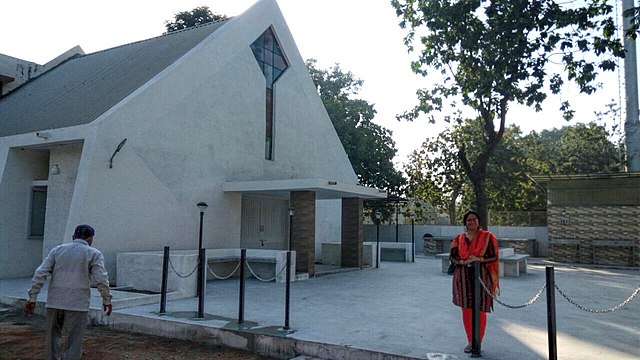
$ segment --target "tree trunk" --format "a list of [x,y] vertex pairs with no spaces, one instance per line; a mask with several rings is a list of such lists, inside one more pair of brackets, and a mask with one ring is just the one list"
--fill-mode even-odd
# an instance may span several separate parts
[[448,206],[448,210],[450,222],[451,225],[456,224],[457,207],[456,206],[457,200],[460,195],[462,185],[459,186],[455,186],[452,192],[452,193]]
[[475,181],[472,180],[472,184],[474,189],[475,201],[476,207],[475,211],[479,214],[480,218],[480,227],[485,230],[488,229],[488,206],[486,194],[484,187],[484,177],[480,177],[475,179]]

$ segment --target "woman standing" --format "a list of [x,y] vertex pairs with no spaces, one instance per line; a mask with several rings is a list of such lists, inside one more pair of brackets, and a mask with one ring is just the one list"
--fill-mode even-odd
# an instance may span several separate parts
[[[453,303],[462,308],[463,322],[469,344],[463,350],[467,353],[471,352],[472,334],[472,296],[474,290],[473,271],[473,262],[481,262],[481,273],[480,277],[486,286],[493,294],[497,293],[499,285],[498,244],[496,238],[491,232],[480,229],[480,216],[474,211],[469,211],[463,216],[466,231],[456,236],[451,243],[450,258],[455,267],[453,277]],[[493,307],[493,300],[490,294],[481,289],[480,304],[480,342],[482,342],[486,326],[486,313],[491,311]]]

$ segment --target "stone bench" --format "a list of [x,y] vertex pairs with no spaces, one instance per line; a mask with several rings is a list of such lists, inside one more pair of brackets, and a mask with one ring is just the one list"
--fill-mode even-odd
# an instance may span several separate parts
[[[632,240],[593,240],[591,243],[593,260],[593,264],[629,265],[635,265],[636,261],[635,249],[636,247],[636,241]],[[598,260],[599,255],[604,260]]]
[[576,239],[557,238],[555,239],[550,239],[549,242],[551,248],[551,252],[553,260],[558,261],[564,261],[578,263],[583,263],[583,251],[582,240]]
[[517,238],[497,237],[499,248],[513,248],[516,254],[527,254],[533,257],[537,252],[537,243],[535,239],[521,238]]
[[[116,282],[119,287],[126,286],[138,290],[144,290],[157,292],[161,291],[163,258],[163,251],[153,251],[151,252],[133,252],[117,254],[116,263]],[[198,261],[198,255],[196,250],[172,250],[170,254],[170,264],[168,272],[167,285],[168,292],[179,292],[183,297],[195,296],[197,287],[197,271],[192,271],[196,268]],[[257,274],[264,278],[273,278],[277,273],[276,282],[284,282],[286,278],[286,250],[247,249],[247,261]],[[205,254],[209,267],[218,275],[226,276],[235,269],[240,259],[240,249],[207,249]],[[296,260],[294,251],[291,257],[292,264],[291,275],[292,281],[296,279],[295,268]],[[209,269],[205,269],[207,276],[207,280],[214,279]],[[244,273],[251,274],[247,268]]]
[[[528,254],[515,254],[514,248],[499,248],[499,275],[502,277],[518,277],[522,273],[526,273],[527,261],[526,259],[530,257]],[[449,267],[449,253],[441,253],[435,255],[435,257],[441,259],[441,272],[446,273]]]
[[[328,265],[341,266],[341,242],[326,242],[321,244],[321,260],[323,265]],[[375,242],[363,242],[363,267],[370,267],[375,266],[375,258],[377,254],[375,247]]]
[[501,277],[519,277],[521,273],[527,273],[527,259],[531,256],[527,254],[513,254],[499,259],[499,272]]
[[380,248],[380,259],[384,261],[412,262],[412,243],[406,242],[379,242]]

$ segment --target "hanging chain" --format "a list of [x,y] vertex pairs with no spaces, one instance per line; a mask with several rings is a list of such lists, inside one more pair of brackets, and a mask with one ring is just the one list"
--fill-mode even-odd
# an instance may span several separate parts
[[618,310],[630,302],[640,291],[640,286],[624,301],[618,305],[612,308],[606,309],[593,309],[587,308],[577,303],[570,298],[559,288],[557,284],[554,284],[555,289],[570,303],[580,309],[587,312],[596,313],[605,313],[612,312]]
[[169,256],[169,264],[172,270],[178,277],[183,278],[187,278],[191,276],[195,272],[198,267],[198,262],[196,262],[196,266],[195,267],[188,275],[184,276],[177,272],[174,267],[171,261],[171,259]]
[[220,280],[224,280],[228,279],[239,269],[240,265],[241,262],[239,260],[238,263],[236,266],[234,270],[232,270],[230,274],[226,276],[222,277],[223,276],[218,276],[211,268],[208,263],[206,265],[208,270],[216,279]]
[[489,290],[481,279],[479,279],[480,283],[484,289],[484,291],[488,293],[495,301],[501,305],[511,309],[518,309],[526,307],[534,303],[540,296],[545,289],[546,288],[546,284],[542,286],[542,288],[528,301],[525,304],[521,305],[510,305],[503,302],[499,300],[496,294],[494,294]]
[[253,276],[257,279],[264,282],[270,282],[274,280],[279,276],[283,273],[282,272],[286,269],[286,266],[282,267],[280,271],[273,277],[269,279],[266,279],[262,278],[256,274],[256,273],[252,268],[248,261],[247,264],[246,262],[247,267]]

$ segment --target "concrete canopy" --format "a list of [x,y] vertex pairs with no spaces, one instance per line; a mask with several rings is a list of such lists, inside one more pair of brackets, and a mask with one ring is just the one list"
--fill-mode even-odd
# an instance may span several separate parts
[[223,192],[255,193],[253,194],[273,196],[283,198],[289,198],[291,191],[312,191],[316,193],[316,199],[320,200],[350,198],[363,198],[370,199],[387,197],[386,191],[384,190],[357,185],[322,179],[287,179],[283,180],[267,180],[249,181],[227,182],[223,183]]

